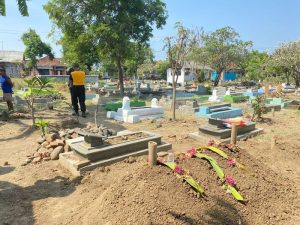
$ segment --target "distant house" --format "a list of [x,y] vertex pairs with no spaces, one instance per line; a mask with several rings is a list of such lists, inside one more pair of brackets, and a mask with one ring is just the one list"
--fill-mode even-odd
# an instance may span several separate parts
[[36,68],[39,75],[66,75],[67,67],[67,65],[61,61],[63,60],[59,58],[55,58],[52,60],[47,56],[40,58],[39,60]]
[[[201,65],[197,63],[193,62],[185,62],[183,66],[180,71],[180,74],[178,75],[178,79],[177,83],[181,84],[183,87],[185,83],[189,81],[197,80],[197,70],[204,70],[206,80],[207,79],[209,79],[213,69],[209,68],[211,67]],[[172,84],[173,83],[172,78],[171,68],[170,67],[167,71],[167,82]]]
[[6,72],[7,75],[12,76],[21,76],[23,72],[23,63],[24,61],[23,52],[17,51],[0,51],[0,66],[5,68]]

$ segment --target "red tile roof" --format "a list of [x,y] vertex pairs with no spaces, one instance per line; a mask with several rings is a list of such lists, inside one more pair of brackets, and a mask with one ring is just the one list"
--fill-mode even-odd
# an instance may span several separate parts
[[38,61],[37,66],[59,66],[66,67],[68,66],[64,63],[63,63],[61,58],[55,58],[52,60],[50,60],[48,56],[46,56],[42,58]]

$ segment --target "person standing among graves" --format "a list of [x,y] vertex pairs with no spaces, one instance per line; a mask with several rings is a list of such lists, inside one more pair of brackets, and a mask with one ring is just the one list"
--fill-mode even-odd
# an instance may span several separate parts
[[72,110],[72,112],[73,110],[72,115],[75,115],[75,111],[73,107],[73,105],[74,105],[72,101],[73,101],[72,93],[73,81],[71,74],[74,70],[74,68],[72,67],[68,69],[67,74],[68,75],[69,75],[68,85],[71,99]]
[[72,72],[71,73],[71,77],[73,85],[72,88],[72,100],[73,108],[75,112],[76,115],[79,116],[78,110],[79,112],[78,102],[79,100],[80,108],[82,113],[82,117],[86,117],[86,113],[85,96],[85,85],[84,87],[85,81],[85,72],[81,70],[80,69],[78,64],[74,64],[73,67],[74,71]]
[[12,96],[13,92],[12,87],[13,89],[13,84],[10,78],[10,77],[7,76],[6,73],[5,69],[2,67],[0,67],[0,81],[3,93],[3,100],[7,102],[7,104],[9,112],[13,112],[14,110],[13,102],[13,98]]

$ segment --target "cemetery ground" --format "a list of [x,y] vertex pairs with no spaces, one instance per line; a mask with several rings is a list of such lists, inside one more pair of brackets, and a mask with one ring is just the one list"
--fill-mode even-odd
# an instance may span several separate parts
[[[216,154],[211,153],[225,172],[234,176],[240,192],[247,201],[245,204],[239,203],[229,194],[224,191],[214,172],[206,162],[196,158],[185,160],[180,164],[205,188],[206,197],[197,197],[189,186],[176,177],[168,167],[159,166],[149,169],[145,156],[133,158],[105,167],[98,168],[76,179],[56,161],[44,161],[35,164],[31,163],[25,166],[21,166],[27,156],[35,152],[40,132],[29,127],[31,120],[28,114],[15,114],[16,118],[5,122],[0,120],[0,224],[99,224],[103,225],[126,224],[150,224],[154,225],[175,224],[249,224],[283,224],[287,225],[300,224],[300,130],[298,126],[300,122],[300,111],[282,109],[272,117],[271,113],[264,115],[265,120],[256,124],[264,129],[264,133],[254,138],[238,142],[240,149],[237,160],[247,166],[246,170],[228,167],[225,160]],[[177,111],[177,122],[170,121],[171,111],[166,110],[164,119],[148,120],[135,124],[125,124],[106,119],[104,109],[100,108],[97,119],[99,123],[118,131],[126,129],[137,131],[147,130],[162,135],[167,142],[171,143],[174,151],[184,151],[193,147],[198,147],[206,145],[189,138],[188,134],[197,131],[197,125],[206,120],[192,117]],[[37,116],[48,120],[54,129],[65,126],[64,121],[71,117],[67,107],[39,112]],[[78,118],[82,125],[95,121],[92,112],[96,108],[89,104],[88,109],[91,113],[87,118]],[[74,128],[79,125],[73,124]]]

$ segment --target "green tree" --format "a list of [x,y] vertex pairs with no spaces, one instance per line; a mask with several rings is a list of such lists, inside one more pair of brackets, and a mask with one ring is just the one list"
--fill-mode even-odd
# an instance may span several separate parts
[[174,27],[177,29],[177,36],[175,37],[166,37],[165,42],[165,49],[167,50],[167,54],[169,61],[170,66],[171,64],[172,84],[172,118],[174,122],[176,118],[175,112],[176,114],[176,89],[177,85],[178,77],[180,74],[182,68],[188,57],[188,55],[192,49],[196,46],[196,37],[194,33],[192,30],[185,28],[182,24],[177,22]]
[[244,60],[243,61],[242,66],[241,66],[245,72],[245,75],[247,79],[252,80],[263,80],[269,71],[268,71],[269,61],[270,57],[267,53],[263,52],[262,53],[258,51],[253,51],[249,53],[248,53]]
[[24,33],[21,37],[21,39],[26,47],[24,53],[24,55],[29,61],[28,67],[30,71],[31,70],[35,68],[38,61],[37,57],[41,57],[44,55],[48,55],[50,59],[54,58],[51,47],[47,44],[43,42],[39,36],[33,29],[29,29],[28,31]]
[[[18,8],[19,8],[19,12],[20,12],[22,16],[29,16],[28,12],[27,1],[28,0],[17,0]],[[5,0],[0,0],[0,16],[6,16],[6,7]]]
[[99,60],[99,55],[97,51],[97,49],[93,42],[90,42],[91,38],[88,34],[86,35],[82,35],[78,38],[74,38],[73,35],[66,34],[57,42],[62,45],[63,57],[64,60],[67,64],[72,65],[75,63],[79,64],[81,68],[87,69],[89,72],[91,69],[93,64],[99,63],[100,59]]
[[202,35],[203,47],[202,51],[203,51],[207,58],[207,62],[210,67],[215,69],[218,75],[214,83],[215,86],[217,86],[219,82],[221,75],[228,67],[237,66],[243,58],[247,53],[248,49],[252,46],[252,42],[245,42],[239,39],[239,35],[233,28],[229,27],[224,27],[215,31],[211,33]]
[[156,70],[157,74],[161,77],[159,78],[166,80],[167,78],[167,69],[170,68],[170,62],[166,60],[164,61],[157,61],[155,65]]
[[32,78],[23,80],[27,83],[28,89],[23,95],[27,101],[28,106],[31,112],[32,120],[32,125],[35,125],[35,110],[34,105],[36,98],[50,94],[54,93],[53,85],[52,84],[52,80],[48,79],[45,77],[34,77]]
[[131,52],[132,50],[131,57],[125,61],[125,66],[124,64],[125,70],[127,75],[132,76],[133,74],[136,78],[138,69],[139,66],[145,63],[153,63],[153,60],[154,56],[152,50],[146,45],[142,45],[135,43],[131,44],[133,45],[130,49]]
[[137,73],[138,76],[141,77],[145,75],[150,75],[156,72],[155,69],[155,63],[153,62],[146,62],[138,66]]
[[160,0],[149,0],[145,1],[137,0],[92,0],[88,1],[76,0],[71,1],[67,0],[50,0],[44,7],[45,11],[49,14],[49,17],[57,27],[61,30],[63,35],[72,36],[74,41],[78,40],[83,36],[88,37],[90,43],[96,47],[101,60],[107,58],[114,62],[118,69],[121,95],[125,94],[123,81],[124,69],[124,64],[127,59],[131,58],[132,51],[130,51],[132,43],[143,44],[147,43],[152,35],[152,31],[154,27],[161,28],[166,22],[165,3]]
[[281,71],[281,74],[285,76],[286,77],[288,82],[290,77],[294,79],[296,86],[299,87],[300,83],[300,41],[293,41],[281,45],[280,47],[275,50],[272,56],[272,60],[273,64],[277,67],[280,67]]

